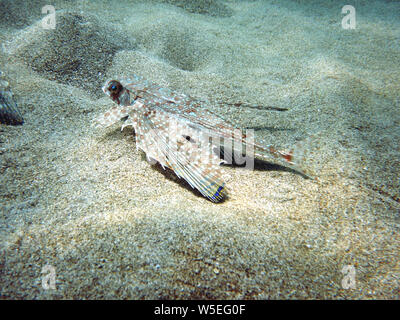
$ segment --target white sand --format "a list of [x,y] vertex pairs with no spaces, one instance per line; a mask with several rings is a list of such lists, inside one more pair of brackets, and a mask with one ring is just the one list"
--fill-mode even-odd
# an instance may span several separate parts
[[[400,67],[400,3],[391,1],[354,2],[357,12],[357,30],[342,30],[341,1],[312,1],[305,5],[292,1],[186,1],[158,1],[119,1],[109,5],[104,1],[78,1],[74,5],[57,1],[57,30],[42,30],[40,21],[42,1],[31,1],[24,11],[25,1],[0,1],[6,9],[0,16],[0,39],[4,45],[1,69],[8,77],[25,120],[24,126],[0,126],[0,201],[1,215],[0,296],[4,299],[110,298],[114,299],[205,298],[211,299],[364,298],[399,299],[400,264],[399,260],[400,162]],[[251,171],[230,167],[224,169],[230,197],[220,205],[209,202],[170,172],[149,165],[136,148],[131,129],[120,131],[118,126],[101,130],[90,128],[90,122],[113,104],[102,92],[100,86],[106,78],[127,76],[133,73],[180,92],[211,101],[238,102],[290,108],[289,112],[275,112],[216,105],[214,110],[242,127],[254,128],[258,136],[279,146],[303,145],[308,155],[307,167],[318,174],[315,180],[305,179],[298,174],[262,165]],[[56,268],[56,290],[43,290],[41,269],[47,264]],[[342,267],[353,264],[356,271],[356,289],[342,289]]]

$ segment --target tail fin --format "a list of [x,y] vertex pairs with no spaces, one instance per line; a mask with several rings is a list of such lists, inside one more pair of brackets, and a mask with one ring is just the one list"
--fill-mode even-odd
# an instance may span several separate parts
[[287,151],[278,149],[271,145],[268,145],[257,142],[254,145],[254,154],[256,158],[259,158],[265,161],[280,165],[291,169],[300,173],[305,176],[309,178],[314,178],[315,174],[310,166],[307,165],[309,161],[308,157],[311,157],[310,152],[307,152],[307,140],[298,143],[294,145],[291,149]]

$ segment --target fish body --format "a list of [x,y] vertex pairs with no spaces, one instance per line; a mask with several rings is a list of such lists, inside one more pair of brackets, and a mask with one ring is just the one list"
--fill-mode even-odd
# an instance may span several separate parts
[[270,145],[257,141],[245,134],[204,106],[204,102],[159,86],[135,75],[133,78],[124,80],[108,80],[102,89],[117,105],[96,119],[95,124],[107,127],[122,119],[125,119],[122,129],[126,126],[132,126],[135,131],[137,147],[145,152],[148,159],[156,160],[164,167],[170,168],[180,177],[184,179],[194,188],[200,191],[205,197],[214,202],[219,202],[228,194],[223,180],[220,164],[227,162],[216,154],[215,150],[222,146],[235,155],[242,154],[243,146],[254,153],[251,156],[292,168],[298,168],[292,153],[279,150]]

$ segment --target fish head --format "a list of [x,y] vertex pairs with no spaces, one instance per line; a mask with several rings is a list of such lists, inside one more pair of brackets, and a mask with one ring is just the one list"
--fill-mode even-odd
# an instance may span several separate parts
[[131,104],[130,97],[130,91],[125,87],[119,81],[115,80],[108,80],[103,87],[103,92],[107,95],[115,102],[119,105],[123,107],[127,106]]

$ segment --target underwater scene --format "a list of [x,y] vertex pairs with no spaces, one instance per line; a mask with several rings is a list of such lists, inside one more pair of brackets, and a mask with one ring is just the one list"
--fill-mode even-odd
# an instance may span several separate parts
[[0,0],[0,298],[4,300],[25,299],[164,299],[173,300],[400,299],[400,1],[244,0],[127,0],[117,1],[95,0]]

